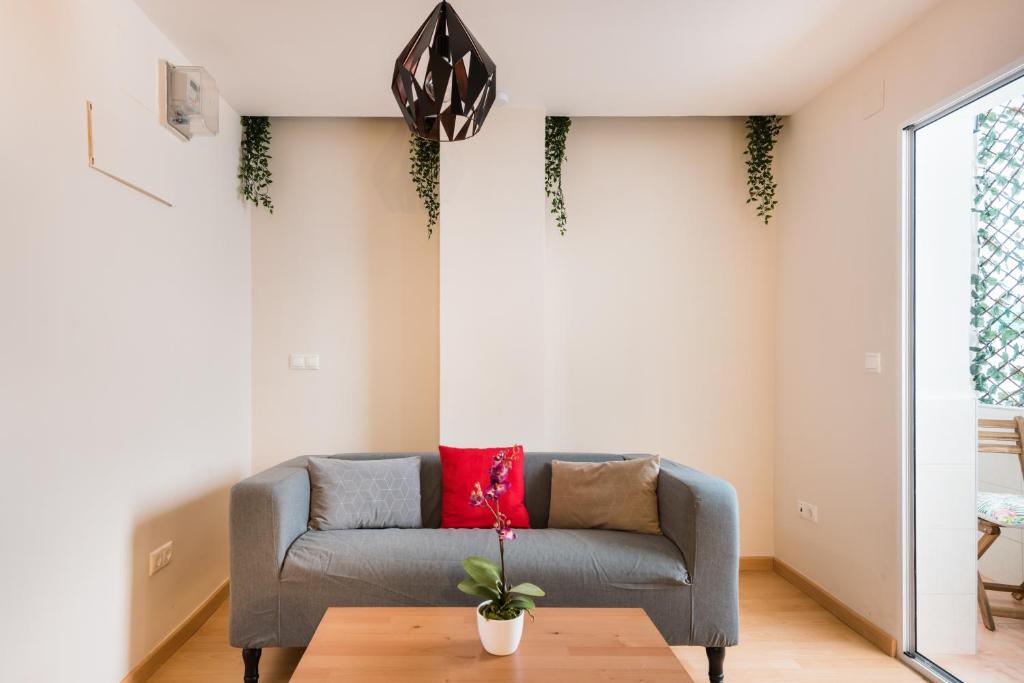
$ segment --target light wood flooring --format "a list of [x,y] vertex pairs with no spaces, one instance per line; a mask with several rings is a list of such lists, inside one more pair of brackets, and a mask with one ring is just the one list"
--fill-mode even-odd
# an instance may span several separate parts
[[[886,656],[778,575],[767,571],[741,572],[741,645],[728,649],[725,670],[728,683],[816,682],[823,683],[842,681],[918,681],[922,680],[896,660]],[[241,653],[227,645],[227,608],[224,604],[202,627],[151,679],[152,683],[240,683],[242,676]],[[261,663],[261,683],[285,683],[296,665],[302,650],[265,649]],[[705,682],[707,662],[703,648],[675,647],[674,651],[697,683]]]
[[[979,618],[977,636],[977,654],[970,656],[935,655],[933,659],[947,670],[968,683],[1007,683],[1024,681],[1024,605],[1013,600],[1009,594],[989,591],[989,599],[995,614],[996,629],[993,633],[984,628]],[[999,614],[1017,614],[1018,618],[1006,617]]]

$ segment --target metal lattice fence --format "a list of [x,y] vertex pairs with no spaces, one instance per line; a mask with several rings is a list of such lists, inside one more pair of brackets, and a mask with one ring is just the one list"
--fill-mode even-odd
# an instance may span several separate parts
[[972,322],[976,332],[976,342],[971,370],[980,402],[990,404],[1024,406],[1024,96],[978,116],[975,128],[977,151],[974,208],[977,218],[978,266],[972,280],[973,289]]

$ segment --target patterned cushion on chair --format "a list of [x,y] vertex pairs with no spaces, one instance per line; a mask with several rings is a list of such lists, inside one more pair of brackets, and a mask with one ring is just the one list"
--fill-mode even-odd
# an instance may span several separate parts
[[988,492],[979,492],[977,500],[977,512],[979,517],[1004,527],[1024,527],[1024,496],[1017,494],[1012,494]]

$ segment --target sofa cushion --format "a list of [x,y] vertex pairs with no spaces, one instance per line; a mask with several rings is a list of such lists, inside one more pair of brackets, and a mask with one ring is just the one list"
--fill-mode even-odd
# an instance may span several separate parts
[[524,502],[523,447],[519,445],[504,447],[476,448],[462,448],[440,445],[439,452],[442,468],[442,504],[441,527],[446,528],[494,528],[495,516],[490,506],[474,506],[469,503],[475,485],[479,484],[486,490],[490,483],[490,470],[500,455],[508,466],[507,489],[499,498],[500,513],[506,516],[512,526],[518,528],[529,528],[530,522]]
[[[420,461],[420,495],[421,519],[423,527],[437,528],[440,524],[441,498],[441,471],[440,460],[437,452],[376,452],[372,453],[350,453],[325,456],[330,458],[357,461],[418,457]],[[298,456],[278,465],[278,467],[296,467],[308,470],[309,459],[317,456]]]
[[1017,494],[1011,494],[981,491],[977,495],[977,512],[979,517],[988,521],[1004,527],[1024,527],[1024,496]]
[[[551,476],[551,461],[555,459],[572,462],[597,462],[649,457],[645,454],[626,454],[526,452],[524,458],[524,500],[529,516],[531,528],[546,528],[549,515]],[[420,456],[421,508],[423,527],[438,528],[441,522],[441,466],[439,454],[435,452],[394,452],[337,454],[328,457],[350,460],[373,460]],[[281,464],[282,467],[307,467],[309,456],[299,456]]]
[[308,466],[311,487],[310,502],[310,528],[321,530],[373,528],[420,528],[422,524],[420,501],[420,457],[367,460],[351,460],[310,456]]
[[622,461],[626,456],[616,454],[578,453],[526,452],[524,463],[525,502],[529,515],[532,528],[546,528],[548,524],[552,475],[551,461],[556,460],[571,462],[591,462]]
[[[309,531],[296,540],[287,554],[281,574],[282,582],[301,582],[322,593],[326,591],[332,605],[469,604],[474,599],[458,592],[455,586],[464,576],[462,559],[474,554],[497,560],[497,541],[493,530],[467,529],[365,530]],[[506,564],[510,582],[533,581],[562,604],[579,593],[609,587],[644,590],[689,584],[688,575],[678,548],[663,536],[604,530],[522,529],[517,540],[506,545]]]
[[620,461],[598,462],[567,462],[559,460],[552,461],[551,501],[548,527],[568,529],[607,529],[652,534],[660,534],[657,492],[660,460],[659,456]]

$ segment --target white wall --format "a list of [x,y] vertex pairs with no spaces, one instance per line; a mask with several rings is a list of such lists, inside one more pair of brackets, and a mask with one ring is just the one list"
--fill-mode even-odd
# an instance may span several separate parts
[[544,113],[540,110],[498,108],[487,119],[485,132],[467,141],[441,145],[440,314],[440,437],[444,443],[457,446],[491,446],[521,443],[529,450],[541,450],[544,442],[544,166]]
[[574,120],[568,139],[564,176],[569,231],[563,238],[549,217],[546,233],[545,294],[545,447],[558,450],[654,452],[729,480],[738,490],[741,509],[741,548],[744,555],[773,554],[772,497],[774,386],[774,226],[763,226],[746,200],[744,127],[741,119],[580,119]]
[[772,504],[774,314],[774,234],[745,202],[744,129],[740,119],[576,119],[569,135],[564,179],[570,231],[562,237],[546,212],[543,193],[543,113],[530,110],[500,109],[491,114],[485,134],[468,142],[442,146],[440,438],[459,445],[490,445],[519,441],[532,450],[655,452],[725,478],[737,487],[741,503],[741,545],[746,556],[773,553]]
[[[272,119],[272,160],[274,213],[253,211],[253,463],[257,471],[297,455],[359,451],[432,450],[438,445],[438,235],[427,240],[426,216],[409,175],[409,133],[401,119]],[[320,354],[320,371],[289,370],[288,357],[291,352]]]
[[[0,678],[6,681],[117,681],[227,577],[227,488],[250,471],[250,233],[246,208],[236,197],[238,115],[221,102],[221,135],[181,144],[156,122],[157,58],[187,62],[129,1],[44,0],[2,4],[0,23],[0,90],[13,95],[0,118],[0,312],[0,453],[4,490],[0,498],[2,617],[0,621]],[[158,157],[173,173],[162,190],[178,198],[170,209],[86,167],[85,99],[89,98],[106,114],[115,112],[141,134],[131,141],[140,159]],[[175,542],[175,558],[166,570],[150,578],[145,570],[149,551],[168,539]],[[96,157],[110,149],[116,131],[107,128]]]
[[[952,0],[942,4],[791,116],[780,142],[777,285],[777,371],[775,502],[776,554],[893,635],[900,633],[900,470],[901,466],[900,359],[900,128],[910,120],[987,75],[1024,56],[1024,4],[1010,0]],[[819,505],[820,523],[814,526],[796,516],[795,501],[799,498]],[[881,351],[883,374],[870,376],[862,370],[864,351]]]

